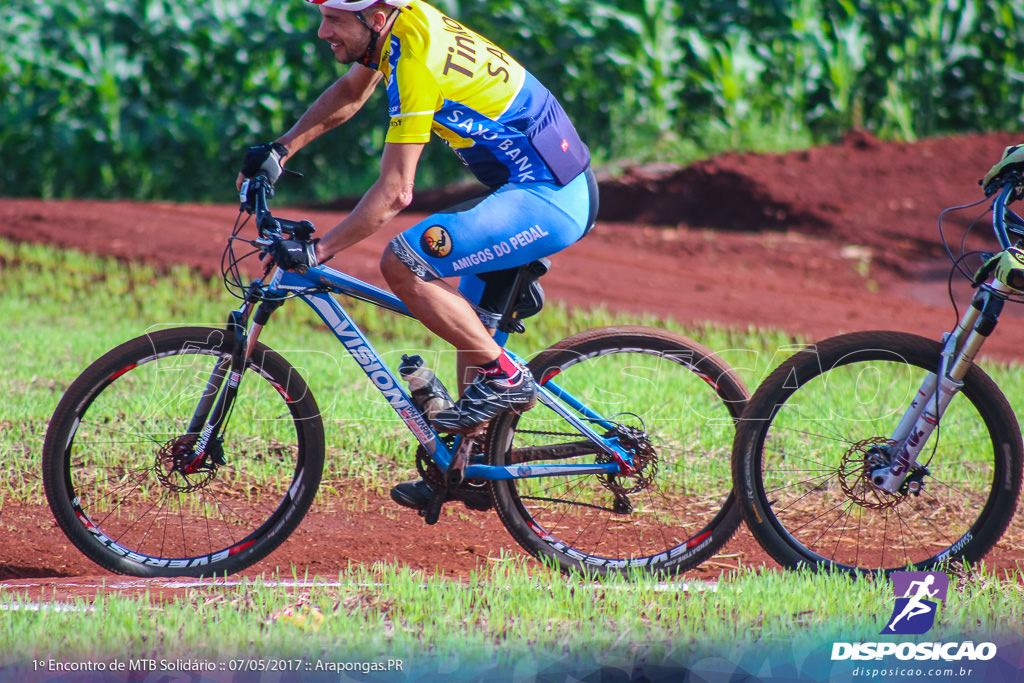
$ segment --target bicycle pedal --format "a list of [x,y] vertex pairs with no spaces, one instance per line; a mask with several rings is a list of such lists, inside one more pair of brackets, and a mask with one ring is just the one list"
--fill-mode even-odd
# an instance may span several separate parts
[[441,509],[448,498],[446,489],[437,488],[434,492],[433,496],[425,509],[419,512],[424,516],[426,525],[435,525],[439,519]]

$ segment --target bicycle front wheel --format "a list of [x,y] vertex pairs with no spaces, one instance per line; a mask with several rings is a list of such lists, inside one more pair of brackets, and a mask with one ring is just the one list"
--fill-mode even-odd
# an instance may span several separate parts
[[[567,338],[541,353],[528,365],[539,384],[574,399],[605,418],[605,426],[590,420],[601,435],[611,432],[606,423],[616,423],[617,440],[634,453],[635,475],[564,475],[490,482],[498,515],[515,539],[537,558],[554,562],[561,570],[597,574],[641,572],[658,575],[678,574],[704,561],[729,540],[740,522],[740,512],[731,491],[728,457],[736,420],[750,394],[736,373],[708,349],[684,337],[653,328],[615,327],[587,331]],[[611,461],[553,411],[541,405],[522,415],[505,413],[492,423],[485,451],[490,465],[520,465],[523,472],[548,465],[585,464]]]
[[305,514],[316,492],[323,469],[324,439],[319,409],[305,382],[282,357],[259,343],[241,379],[233,408],[206,467],[186,476],[174,468],[175,457],[190,450],[197,437],[188,427],[202,396],[208,393],[214,368],[229,362],[236,338],[223,330],[204,328],[176,328],[149,333],[115,348],[93,363],[67,390],[50,422],[43,449],[44,486],[52,511],[65,534],[87,556],[110,571],[140,576],[208,576],[234,573],[265,557],[291,533]]
[[802,350],[773,371],[755,393],[737,431],[734,453],[734,479],[746,522],[765,549],[785,567],[807,566],[860,573],[929,568],[943,562],[979,560],[998,541],[1013,515],[1021,484],[1021,434],[1013,411],[994,382],[976,365],[967,373],[961,393],[955,397],[921,453],[912,476],[921,486],[916,494],[909,485],[892,495],[874,487],[869,476],[877,449],[890,446],[893,432],[927,375],[939,371],[940,344],[915,335],[891,332],[866,332],[837,336]]

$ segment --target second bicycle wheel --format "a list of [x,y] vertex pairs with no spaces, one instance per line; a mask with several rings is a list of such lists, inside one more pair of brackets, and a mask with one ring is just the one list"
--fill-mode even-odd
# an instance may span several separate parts
[[[617,439],[633,452],[637,472],[628,476],[567,475],[490,482],[499,517],[516,540],[539,559],[552,561],[564,571],[579,570],[596,574],[641,572],[658,575],[673,575],[700,564],[729,540],[740,522],[740,513],[731,491],[728,456],[735,423],[749,395],[740,378],[710,350],[681,336],[645,327],[610,327],[583,332],[565,339],[540,354],[528,365],[540,385],[559,387],[616,426]],[[532,468],[555,464],[589,464],[609,461],[553,411],[541,404],[521,416],[506,412],[492,423],[485,450],[490,465]],[[602,436],[612,430],[596,427]]]
[[927,375],[940,368],[940,344],[915,335],[891,332],[865,332],[843,335],[810,346],[784,362],[758,388],[739,427],[734,450],[734,481],[747,523],[764,548],[785,567],[805,566],[855,572],[883,572],[913,567],[921,571],[944,561],[977,561],[997,542],[1013,515],[1021,484],[1021,435],[1014,413],[994,382],[976,365],[967,373],[962,391],[955,397],[921,453],[911,477],[921,488],[906,486],[893,495],[874,487],[869,474],[878,451],[888,447],[894,430]]
[[305,382],[282,357],[259,343],[242,378],[230,417],[206,466],[187,476],[174,466],[177,457],[190,452],[197,435],[188,431],[189,423],[216,367],[227,364],[235,347],[235,336],[221,330],[205,328],[174,328],[151,333],[122,344],[93,363],[68,389],[51,419],[43,450],[44,485],[52,511],[68,538],[91,559],[111,571],[141,576],[212,576],[236,572],[263,558],[286,539],[305,514],[316,493],[323,468],[324,438],[319,409]]

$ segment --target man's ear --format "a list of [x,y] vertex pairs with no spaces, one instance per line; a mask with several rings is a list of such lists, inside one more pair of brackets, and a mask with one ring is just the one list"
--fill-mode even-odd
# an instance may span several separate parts
[[379,32],[383,30],[388,21],[390,14],[382,9],[373,9],[370,21],[369,20],[370,25],[374,30]]

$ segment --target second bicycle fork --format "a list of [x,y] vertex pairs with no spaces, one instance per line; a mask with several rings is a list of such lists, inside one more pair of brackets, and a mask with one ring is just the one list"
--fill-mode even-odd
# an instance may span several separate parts
[[954,332],[944,335],[940,367],[924,379],[914,399],[889,439],[890,446],[873,448],[869,453],[870,481],[879,489],[891,494],[899,493],[905,485],[908,493],[919,494],[928,468],[918,465],[918,458],[932,434],[939,425],[948,405],[963,386],[963,380],[970,369],[981,346],[994,330],[1008,294],[1015,289],[994,278],[989,284],[977,291]]

